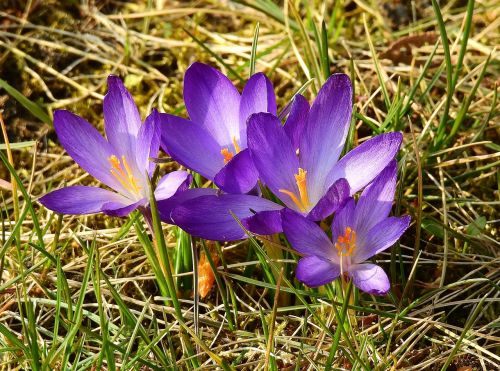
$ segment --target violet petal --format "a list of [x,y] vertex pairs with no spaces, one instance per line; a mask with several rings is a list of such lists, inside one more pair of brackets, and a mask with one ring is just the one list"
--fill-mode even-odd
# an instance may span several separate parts
[[192,180],[192,176],[185,171],[181,170],[177,170],[169,173],[163,176],[159,181],[157,186],[155,190],[155,198],[157,201],[167,199],[173,196],[176,192],[181,191],[185,191],[189,186]]
[[259,197],[248,195],[225,194],[218,196],[203,196],[183,202],[172,211],[171,216],[174,223],[193,236],[211,240],[230,241],[248,238],[247,235],[233,216],[233,215],[240,220],[251,216],[256,212],[267,210],[276,210],[283,207],[268,200]]
[[282,217],[283,231],[288,240],[293,248],[302,254],[309,255],[316,255],[325,259],[330,259],[335,258],[335,250],[333,245],[323,230],[315,223],[307,219],[298,213],[289,209],[284,209],[281,213]]
[[299,165],[298,160],[290,140],[285,133],[278,119],[274,115],[263,113],[259,113],[251,116],[248,123],[248,146],[255,166],[263,183],[269,187],[274,194],[278,197],[290,208],[298,210],[298,208],[289,196],[279,190],[285,190],[298,195],[299,193],[294,175],[298,172]]
[[125,207],[135,203],[135,202],[117,193],[97,187],[79,186],[72,186],[63,188],[50,192],[39,199],[40,203],[49,209],[62,214],[79,215],[93,214],[103,211],[105,205],[114,205],[117,209]]
[[107,139],[116,150],[120,156],[124,155],[129,159],[135,158],[136,144],[137,135],[141,126],[141,118],[135,102],[119,77],[111,75],[108,78],[108,91],[104,98],[103,104],[104,120]]
[[340,267],[333,263],[315,256],[307,256],[309,257],[304,257],[299,260],[296,270],[296,278],[310,287],[317,287],[331,282],[340,276]]
[[318,221],[323,219],[334,213],[336,211],[342,206],[349,196],[349,190],[350,190],[348,182],[344,179],[339,179],[330,187],[326,193],[317,203],[312,210],[308,213],[307,217],[311,220]]
[[262,73],[256,73],[250,77],[243,90],[241,97],[239,112],[240,134],[240,142],[241,148],[246,148],[247,144],[246,145],[247,138],[246,134],[247,126],[247,120],[251,114],[262,112],[267,112],[276,115],[276,100],[272,84],[268,78]]
[[224,165],[224,159],[219,145],[209,132],[191,121],[176,116],[160,113],[161,146],[175,161],[184,166],[197,172],[208,179],[213,180],[215,176]]
[[372,227],[365,237],[360,235],[357,242],[357,247],[352,258],[356,263],[360,263],[381,252],[392,246],[401,236],[409,226],[411,219],[409,215],[399,217],[390,217],[385,219]]
[[299,147],[300,139],[306,124],[309,111],[310,107],[308,101],[301,95],[299,94],[295,96],[293,103],[291,103],[290,112],[284,126],[285,133],[287,134],[291,141],[294,148],[296,149]]
[[402,139],[402,134],[398,132],[381,134],[374,137],[355,148],[349,152],[337,163],[328,176],[326,184],[330,184],[340,178],[345,178],[349,183],[352,195],[367,185],[392,161],[399,150]]
[[348,273],[350,277],[352,277],[354,285],[364,292],[375,295],[385,295],[390,289],[390,283],[387,275],[382,268],[374,264],[358,264],[351,267]]
[[244,150],[235,155],[215,176],[214,181],[217,186],[225,192],[238,194],[243,193],[248,193],[254,188],[258,181],[259,175],[253,163],[250,153],[248,149],[244,149]]
[[301,167],[308,172],[308,177],[315,180],[311,183],[310,194],[323,194],[333,182],[325,183],[328,174],[337,162],[345,143],[346,137],[349,129],[352,110],[352,87],[349,77],[344,74],[334,74],[323,85],[310,109],[306,125],[300,140],[300,161]]
[[213,137],[220,147],[224,147],[230,145],[234,138],[239,139],[240,125],[239,115],[240,99],[240,94],[229,79],[219,71],[208,65],[196,62],[187,69],[184,79],[184,99],[187,111],[190,119],[203,127]]
[[269,211],[265,211],[257,212],[256,214],[249,217],[241,220],[242,223],[245,228],[253,233],[260,235],[270,235],[282,232],[283,230],[280,210],[273,210]]
[[69,155],[88,173],[111,188],[122,191],[123,187],[111,173],[111,166],[109,159],[111,156],[116,155],[114,149],[99,133],[92,125],[82,118],[66,110],[57,110],[54,114],[54,127],[61,144]]

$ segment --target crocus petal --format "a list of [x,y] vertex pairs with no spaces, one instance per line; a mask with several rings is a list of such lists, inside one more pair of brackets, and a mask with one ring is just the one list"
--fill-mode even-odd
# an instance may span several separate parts
[[388,217],[391,209],[396,187],[397,164],[396,160],[392,160],[388,166],[375,178],[375,180],[364,189],[357,203],[354,229],[358,235],[365,235],[375,225]]
[[120,78],[111,74],[108,78],[108,91],[104,98],[103,107],[105,128],[106,134],[108,140],[120,155],[124,155],[128,158],[135,158],[136,141],[137,135],[141,126],[141,120],[139,112],[135,103],[132,97],[123,84]]
[[392,161],[399,150],[402,140],[402,134],[398,132],[392,132],[378,135],[350,151],[338,162],[328,176],[327,184],[341,178],[347,179],[351,188],[351,195],[363,188],[368,184]]
[[282,127],[280,122],[274,115],[263,113],[259,113],[251,116],[248,122],[248,147],[250,150],[254,164],[258,171],[261,179],[271,190],[277,196],[290,208],[297,209],[297,207],[288,195],[282,193],[280,190],[285,190],[293,193],[299,195],[297,185],[295,181],[294,174],[298,172],[298,160],[291,142]]
[[148,200],[145,198],[129,205],[125,206],[122,204],[114,202],[110,202],[103,205],[102,212],[109,216],[122,217],[126,216],[139,207],[143,206],[148,204]]
[[197,188],[182,190],[182,185],[179,190],[172,196],[168,198],[157,201],[157,205],[161,220],[166,223],[173,224],[171,217],[172,211],[179,205],[188,200],[197,198],[203,196],[211,196],[216,195],[218,191],[212,188]]
[[315,255],[327,259],[335,258],[334,250],[335,250],[331,242],[323,230],[315,223],[307,219],[301,215],[289,209],[284,209],[281,213],[282,217],[283,231],[288,240],[293,248],[302,254],[309,255]]
[[54,114],[54,127],[60,142],[68,154],[86,171],[91,175],[103,183],[116,190],[123,190],[123,188],[110,171],[111,167],[109,160],[110,156],[115,155],[114,149],[99,133],[92,125],[82,118],[66,110],[57,110]]
[[309,111],[309,104],[305,97],[299,94],[295,96],[294,100],[291,105],[290,112],[284,126],[285,133],[287,134],[291,141],[293,146],[295,149],[299,147],[300,139],[306,124]]
[[248,236],[233,216],[232,213],[240,220],[248,217],[259,211],[280,209],[280,206],[268,200],[259,197],[247,195],[236,195],[224,194],[219,196],[204,196],[189,200],[179,205],[173,210],[171,215],[174,223],[193,236],[211,240],[230,241],[244,239]]
[[300,166],[308,172],[308,178],[315,180],[311,185],[310,192],[315,193],[324,193],[333,182],[325,183],[326,177],[337,162],[345,143],[350,123],[352,108],[352,87],[349,77],[344,74],[333,74],[325,83],[319,92],[309,112],[306,126],[300,139]]
[[234,156],[217,174],[214,179],[216,185],[225,192],[230,193],[247,193],[253,189],[257,183],[259,175],[253,163],[249,150],[245,149]]
[[138,168],[138,171],[143,172],[147,169],[148,173],[151,175],[155,167],[155,163],[150,160],[150,158],[154,158],[158,156],[160,141],[160,114],[155,108],[152,113],[147,117],[144,123],[140,128],[138,133],[137,140],[136,160]]
[[161,178],[155,190],[155,197],[157,201],[170,198],[178,191],[185,191],[189,186],[192,180],[192,176],[188,173],[182,170],[177,170],[179,171],[174,171],[167,174]]
[[222,147],[230,145],[235,137],[239,141],[240,122],[239,118],[240,94],[229,79],[217,70],[207,65],[196,62],[191,65],[186,71],[184,79],[184,99],[187,111],[191,120],[205,128],[218,143]]
[[331,226],[332,234],[332,239],[334,243],[336,242],[338,237],[344,235],[346,227],[350,227],[354,230],[355,214],[355,202],[353,198],[349,198],[345,203],[343,207],[336,213]]
[[359,236],[357,243],[357,247],[354,252],[353,259],[356,263],[360,263],[379,253],[380,252],[385,250],[394,244],[398,240],[408,227],[411,220],[410,216],[407,215],[402,217],[390,217],[385,219],[377,224],[370,230],[366,236]]
[[317,221],[322,220],[336,211],[341,207],[349,196],[349,190],[350,190],[348,182],[344,179],[339,179],[329,188],[327,192],[317,203],[307,216],[309,219]]
[[211,181],[224,165],[224,159],[221,153],[221,148],[214,138],[203,128],[195,124],[191,121],[171,115],[160,113],[161,146],[173,159],[182,165],[197,172]]
[[387,275],[382,268],[374,264],[359,264],[350,267],[348,274],[353,280],[354,285],[364,292],[375,295],[385,295],[390,289],[390,283]]
[[97,213],[103,211],[104,208],[113,205],[117,208],[122,208],[130,205],[135,202],[117,193],[97,187],[79,186],[72,186],[59,189],[49,193],[40,198],[39,202],[47,208],[61,214],[81,215]]
[[283,230],[280,210],[272,210],[270,211],[263,211],[259,212],[252,216],[241,220],[242,223],[245,228],[253,233],[260,235],[270,235],[282,232]]
[[272,84],[268,78],[262,73],[256,73],[250,77],[243,90],[241,97],[239,112],[240,134],[240,146],[243,148],[247,148],[246,139],[247,120],[252,113],[266,112],[276,115],[276,100]]
[[310,287],[317,287],[331,282],[340,276],[340,267],[333,263],[322,259],[316,256],[309,256],[300,259],[296,269],[296,278]]

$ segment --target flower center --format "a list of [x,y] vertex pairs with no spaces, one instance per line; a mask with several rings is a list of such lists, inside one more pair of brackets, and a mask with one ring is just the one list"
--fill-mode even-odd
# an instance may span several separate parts
[[279,189],[279,192],[283,193],[289,196],[292,200],[297,206],[301,212],[306,212],[310,205],[307,189],[307,181],[306,179],[307,171],[299,167],[298,173],[294,175],[299,192],[299,197],[294,193],[288,190],[283,189]]
[[240,152],[240,148],[235,136],[232,139],[232,143],[234,147],[234,153],[232,152],[227,148],[225,148],[221,149],[220,153],[221,153],[224,159],[224,164],[227,164],[234,156],[234,155],[239,153]]
[[224,148],[220,151],[224,159],[224,164],[227,164],[234,156],[234,154],[226,148]]
[[142,187],[137,184],[137,180],[134,176],[126,159],[125,156],[121,156],[121,162],[114,154],[108,158],[108,160],[111,166],[111,173],[120,183],[125,189],[133,193],[138,194]]
[[335,244],[335,248],[337,249],[337,256],[351,256],[356,248],[356,232],[349,227],[346,227],[343,235],[338,236],[337,241]]

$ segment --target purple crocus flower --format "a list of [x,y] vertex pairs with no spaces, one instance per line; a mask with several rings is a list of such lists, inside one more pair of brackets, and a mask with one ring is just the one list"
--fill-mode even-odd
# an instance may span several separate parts
[[[59,213],[68,214],[89,214],[101,212],[115,216],[125,216],[135,209],[147,206],[150,194],[148,182],[155,166],[149,159],[157,156],[159,149],[159,113],[155,110],[142,124],[137,106],[119,78],[111,75],[108,79],[108,92],[104,98],[103,108],[105,128],[107,139],[103,138],[92,125],[82,118],[66,110],[57,110],[54,115],[54,127],[60,142],[70,156],[86,171],[114,191],[96,187],[84,186],[71,186],[48,193],[39,200],[44,206]],[[191,181],[191,175],[184,171],[174,171],[161,178],[155,191],[155,198],[160,200],[169,198],[178,192],[187,189]]]
[[[349,129],[352,110],[352,88],[350,80],[346,74],[334,74],[324,84],[306,117],[304,126],[300,133],[298,140],[289,134],[276,117],[263,113],[254,114],[250,117],[248,126],[248,147],[261,181],[289,208],[315,221],[323,219],[337,210],[347,198],[366,186],[382,171],[398,152],[402,139],[401,133],[389,133],[376,136],[352,150],[339,160]],[[256,215],[247,222],[249,229],[261,234],[275,233],[281,231],[264,228],[270,218],[277,219],[270,212]]]
[[241,95],[229,79],[216,69],[201,63],[193,63],[185,73],[184,84],[184,100],[190,120],[167,114],[161,114],[161,144],[163,149],[175,160],[182,165],[195,171],[214,182],[219,188],[228,193],[247,193],[256,186],[258,175],[247,149],[247,119],[252,113],[267,112],[276,115],[276,103],[272,84],[263,73],[254,74],[248,81]]
[[332,226],[332,242],[319,226],[296,212],[289,209],[282,210],[282,220],[284,232],[293,248],[305,256],[299,260],[296,272],[297,279],[311,287],[316,287],[330,282],[343,275],[351,277],[355,286],[364,291],[371,294],[382,295],[388,292],[390,288],[389,280],[382,268],[374,264],[364,262],[368,259],[393,245],[409,226],[410,216],[396,217],[389,217],[395,192],[397,168],[395,160],[362,192],[357,205],[351,197],[345,205],[335,216]]
[[[314,221],[320,220],[332,214],[352,195],[370,183],[394,158],[399,149],[402,139],[401,133],[391,133],[379,135],[365,142],[348,153],[339,160],[348,133],[352,110],[352,89],[350,79],[345,74],[335,74],[330,77],[321,89],[311,108],[303,97],[299,96],[295,99],[285,126],[272,114],[260,113],[251,115],[248,121],[248,148],[260,179],[287,207]],[[230,198],[225,195],[212,195],[205,198],[201,205],[194,197],[170,211],[173,220],[185,230],[202,238],[223,240],[228,236],[238,236],[241,240],[247,236],[229,211],[231,210],[247,229],[257,234],[273,234],[283,231],[280,212],[282,208],[273,203],[264,205],[257,196],[245,195]],[[201,218],[192,218],[191,215],[202,215],[206,220],[214,216],[213,210],[226,215],[218,228],[211,226],[204,228]],[[218,236],[217,230],[225,231]],[[251,207],[256,203],[260,207]]]
[[[211,240],[230,241],[243,239],[247,238],[247,234],[241,227],[237,220],[244,224],[258,212],[269,216],[266,220],[266,228],[281,229],[281,217],[275,212],[281,210],[283,206],[258,196],[243,194],[226,194],[212,188],[199,188],[197,189],[190,189],[171,199],[157,202],[162,221],[178,225],[193,236]],[[293,142],[297,144],[310,106],[307,101],[302,95],[297,95],[292,104],[284,127]]]

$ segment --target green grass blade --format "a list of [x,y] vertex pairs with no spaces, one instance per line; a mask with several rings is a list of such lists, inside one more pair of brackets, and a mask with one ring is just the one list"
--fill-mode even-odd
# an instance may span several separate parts
[[256,70],[257,51],[259,32],[259,23],[257,22],[255,27],[252,45],[251,51],[250,62],[250,76],[254,75]]
[[39,105],[26,98],[23,94],[13,87],[6,81],[0,78],[0,88],[2,88],[22,105],[32,114],[45,124],[52,126],[52,120],[44,111]]

